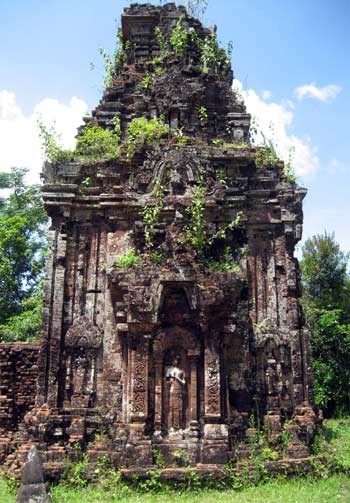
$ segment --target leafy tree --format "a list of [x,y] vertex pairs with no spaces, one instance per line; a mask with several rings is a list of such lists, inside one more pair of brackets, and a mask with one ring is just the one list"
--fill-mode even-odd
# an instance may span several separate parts
[[9,190],[9,197],[1,199],[0,210],[0,341],[23,340],[32,339],[37,332],[40,325],[41,299],[41,281],[43,273],[45,249],[45,232],[48,219],[44,210],[38,185],[26,185],[24,181],[26,170],[13,167],[10,173],[0,173],[0,188]]
[[347,265],[349,258],[349,254],[341,251],[338,243],[335,241],[334,234],[328,234],[325,231],[324,235],[317,235],[307,240],[303,248],[303,259],[301,264],[303,275],[303,284],[305,296],[312,305],[321,309],[336,308],[345,308],[348,290],[349,280],[347,273]]
[[317,235],[307,240],[303,248],[303,257],[301,264],[304,291],[303,298],[303,304],[307,319],[312,335],[313,362],[315,379],[315,395],[316,401],[324,410],[327,415],[350,412],[350,319],[349,286],[350,282],[347,270],[349,255],[341,251],[333,235],[326,232],[322,235]]

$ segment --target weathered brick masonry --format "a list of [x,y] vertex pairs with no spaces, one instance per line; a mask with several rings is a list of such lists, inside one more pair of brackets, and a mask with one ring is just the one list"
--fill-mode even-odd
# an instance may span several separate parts
[[0,460],[3,460],[9,449],[9,439],[14,438],[24,429],[23,421],[25,414],[35,405],[36,388],[38,373],[37,363],[40,346],[38,343],[18,343],[14,344],[0,344]]
[[[302,202],[307,191],[285,176],[283,161],[256,162],[260,151],[249,144],[250,118],[241,99],[232,90],[233,75],[228,61],[214,68],[204,67],[198,40],[208,40],[212,33],[174,3],[159,7],[134,4],[122,15],[122,33],[127,59],[87,122],[111,130],[117,115],[125,142],[129,125],[135,117],[163,117],[170,130],[168,138],[138,150],[131,160],[122,145],[120,159],[85,161],[44,165],[43,197],[51,222],[44,306],[43,338],[38,364],[38,383],[36,405],[25,417],[25,427],[17,457],[18,467],[31,443],[36,443],[49,473],[58,470],[67,456],[77,457],[76,443],[88,454],[91,462],[106,454],[117,467],[154,466],[157,452],[169,467],[179,462],[179,453],[191,465],[233,462],[250,455],[261,424],[272,448],[282,456],[298,459],[308,456],[317,421],[314,405],[309,336],[300,304],[300,273],[294,249],[302,234]],[[3,411],[1,428],[12,432],[33,400],[35,346],[17,351],[13,346],[3,349]],[[186,54],[182,58],[170,51],[160,70],[155,69],[161,53],[157,27],[167,40],[181,17],[183,29],[191,33]],[[202,187],[202,225],[209,242],[204,256],[189,243],[190,209],[197,187]],[[142,210],[155,204],[154,191],[157,183],[163,187],[162,206],[154,226],[152,248],[146,246]],[[117,258],[131,250],[140,258],[132,268],[119,267]],[[237,267],[217,267],[228,255]],[[176,132],[189,137],[187,145],[177,143]],[[145,88],[144,77],[154,75]],[[18,357],[20,364],[8,364]]]

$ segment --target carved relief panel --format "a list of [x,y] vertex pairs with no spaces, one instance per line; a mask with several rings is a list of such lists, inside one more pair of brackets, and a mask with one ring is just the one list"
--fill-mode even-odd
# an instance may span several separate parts
[[100,332],[88,317],[83,316],[76,319],[72,326],[68,330],[65,337],[66,365],[65,402],[65,406],[84,407],[90,407],[94,405],[96,394],[96,373],[98,351],[102,345],[102,337]]

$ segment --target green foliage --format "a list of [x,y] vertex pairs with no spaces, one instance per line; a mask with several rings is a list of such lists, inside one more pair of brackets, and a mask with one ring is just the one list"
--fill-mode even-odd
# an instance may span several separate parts
[[302,276],[304,295],[308,301],[312,302],[313,306],[322,309],[327,309],[346,308],[346,302],[348,298],[348,290],[347,290],[349,279],[347,273],[347,266],[349,259],[349,254],[341,251],[339,245],[335,240],[334,234],[330,234],[326,233],[314,236],[306,241],[302,249],[303,257],[301,262]]
[[127,152],[128,158],[132,158],[136,152],[142,149],[146,145],[150,145],[155,143],[168,134],[169,126],[165,124],[162,116],[157,119],[156,117],[149,120],[143,117],[133,119],[128,129],[128,139]]
[[314,310],[310,308],[306,310],[310,325],[312,329],[312,339],[314,375],[315,381],[315,395],[316,403],[323,407],[327,414],[341,414],[349,412],[350,408],[350,391],[348,385],[350,377],[350,369],[349,365],[350,353],[350,324],[342,322],[343,314],[341,310]]
[[67,484],[71,487],[78,489],[80,489],[87,486],[88,482],[88,467],[89,459],[87,454],[83,454],[81,461],[76,461],[66,460],[65,465],[64,478]]
[[189,141],[189,137],[184,134],[183,132],[183,128],[182,127],[173,131],[173,137],[174,137],[176,141],[176,145],[181,146],[185,146],[187,145]]
[[20,312],[7,318],[6,322],[0,325],[0,342],[4,343],[5,342],[34,341],[38,339],[40,333],[42,317],[42,305],[43,299],[42,292],[40,291],[37,293],[32,295],[31,297],[23,299],[20,306]]
[[[238,212],[235,219],[228,224],[221,227],[214,234],[209,235],[207,231],[205,214],[206,196],[206,188],[203,174],[199,178],[197,186],[194,188],[191,205],[185,210],[189,218],[189,222],[184,228],[185,239],[188,244],[196,250],[203,257],[215,240],[226,240],[228,231],[233,229],[239,225],[242,217],[242,212]],[[213,269],[232,271],[238,271],[237,264],[233,263],[232,255],[230,247],[225,247],[224,256],[222,260],[218,261],[211,258],[206,261],[207,266]]]
[[159,46],[160,50],[160,60],[155,62],[156,65],[162,63],[162,59],[163,61],[169,54],[169,46],[168,41],[164,35],[158,25],[155,29],[156,40]]
[[335,413],[340,414],[350,411],[350,393],[348,384],[350,377],[350,300],[349,296],[350,288],[350,282],[347,270],[349,255],[342,252],[334,238],[334,234],[329,235],[325,231],[325,235],[317,235],[307,240],[303,248],[303,257],[301,263],[303,287],[303,305],[312,334],[313,361],[315,381],[315,395],[317,403],[323,408],[328,415]]
[[45,161],[48,161],[54,164],[59,163],[71,162],[74,158],[74,154],[72,151],[63,149],[60,145],[60,137],[55,130],[54,126],[46,127],[41,117],[39,117],[37,121],[37,125],[39,130],[39,136],[41,140],[41,147],[43,155]]
[[120,119],[116,116],[114,120],[114,127],[111,131],[96,125],[86,125],[81,134],[77,137],[76,154],[81,157],[92,159],[118,159],[120,154],[120,147],[119,149],[121,131],[120,126]]
[[293,183],[295,183],[297,179],[295,173],[293,166],[288,162],[289,163],[285,163],[284,168],[284,174],[288,182]]
[[130,250],[124,254],[117,257],[116,262],[117,267],[124,268],[131,268],[135,265],[140,261],[140,256],[136,254],[134,250]]
[[105,49],[101,47],[100,49],[99,47],[99,52],[102,57],[104,61],[104,71],[105,69],[104,76],[104,83],[105,87],[108,87],[112,85],[113,81],[113,64],[112,59]]
[[181,16],[178,21],[176,25],[172,31],[170,38],[170,43],[175,53],[179,57],[184,57],[188,51],[189,45],[189,34],[184,24],[184,16]]
[[155,465],[159,468],[164,468],[165,464],[164,463],[164,459],[163,455],[157,448],[153,448],[152,450],[153,460]]
[[122,31],[119,29],[117,33],[117,37],[115,49],[112,56],[109,55],[107,51],[103,48],[99,48],[99,52],[102,57],[104,61],[104,83],[105,87],[110,87],[113,83],[114,78],[119,75],[127,61],[126,51],[130,49],[130,42],[128,41],[124,44],[122,35]]
[[289,153],[288,162],[284,164],[284,174],[286,178],[290,183],[294,183],[296,182],[296,178],[295,171],[293,165],[293,161],[295,152],[295,148],[293,147],[289,149]]
[[232,272],[240,272],[240,265],[235,262],[233,258],[232,253],[230,246],[226,246],[224,252],[222,260],[216,260],[212,258],[207,261],[206,264],[209,269]]
[[142,79],[140,85],[140,89],[146,92],[148,92],[150,89],[154,81],[154,74],[151,73],[147,73]]
[[[187,467],[184,474],[184,481],[173,486],[162,481],[159,469],[149,472],[150,481],[145,481],[136,476],[133,485],[122,481],[120,472],[113,470],[104,456],[98,463],[95,472],[99,482],[86,484],[87,476],[86,458],[78,463],[78,467],[69,471],[71,481],[64,481],[51,487],[53,503],[95,503],[99,502],[110,503],[124,502],[133,503],[200,503],[238,503],[243,501],[258,503],[295,503],[304,501],[311,502],[327,503],[331,501],[348,502],[350,497],[350,418],[346,418],[339,420],[327,420],[315,440],[314,445],[315,454],[319,456],[312,463],[312,473],[291,479],[281,475],[277,477],[268,473],[265,462],[261,459],[250,459],[249,463],[237,465],[227,464],[225,468],[226,475],[222,480],[199,477],[194,469]],[[15,483],[0,477],[0,501],[6,503],[16,503]],[[270,461],[271,452],[266,451],[265,456]],[[76,464],[69,462],[67,466]]]
[[123,68],[127,61],[126,53],[130,48],[130,41],[127,41],[124,43],[121,29],[119,29],[117,35],[116,45],[115,50],[113,55],[114,65],[114,71],[116,76],[121,72]]
[[160,264],[165,261],[166,257],[166,254],[161,252],[158,252],[154,251],[149,254],[150,261],[156,264]]
[[[210,35],[206,36],[202,44],[201,55],[202,72],[205,74],[212,72],[216,74],[222,74],[228,67],[230,63],[229,57],[223,49],[219,45],[216,32],[212,32]],[[231,52],[231,44],[229,49]]]
[[[40,310],[39,306],[40,284],[44,267],[44,259],[46,243],[45,238],[46,225],[48,220],[41,199],[39,185],[26,185],[24,181],[26,170],[13,167],[10,173],[0,173],[0,188],[6,188],[11,190],[9,198],[1,200],[0,211],[0,336],[2,341],[21,340],[27,336],[33,339],[37,328],[40,323]],[[15,333],[16,329],[23,330],[23,333]]]
[[267,167],[274,166],[278,161],[278,157],[273,143],[270,141],[265,145],[258,148],[254,155],[255,162],[258,169],[266,168]]
[[206,125],[208,121],[208,115],[207,110],[205,106],[201,106],[198,111],[198,115],[200,124],[202,127]]
[[152,247],[154,234],[155,234],[155,226],[159,219],[162,210],[164,206],[164,192],[159,179],[156,177],[154,188],[152,192],[153,200],[152,204],[145,205],[141,212],[142,217],[145,225],[144,230],[146,247],[148,248]]
[[202,253],[207,245],[207,240],[205,216],[205,206],[206,188],[203,176],[199,178],[198,184],[193,191],[192,203],[186,210],[187,215],[189,216],[190,222],[185,228],[185,236],[188,243],[200,253]]

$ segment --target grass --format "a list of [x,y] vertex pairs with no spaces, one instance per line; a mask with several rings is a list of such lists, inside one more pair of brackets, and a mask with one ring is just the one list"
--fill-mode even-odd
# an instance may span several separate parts
[[[311,503],[350,502],[350,478],[343,474],[339,474],[326,479],[316,480],[308,480],[300,478],[290,481],[278,480],[240,491],[222,491],[206,490],[196,493],[190,492],[181,494],[173,492],[154,494],[139,494],[133,491],[125,491],[125,489],[113,490],[91,487],[84,488],[79,491],[61,484],[52,489],[53,503],[188,503]],[[5,481],[0,481],[0,503],[15,503],[16,499],[15,493],[9,489]]]
[[[307,478],[299,477],[291,480],[287,480],[281,477],[253,487],[246,487],[240,490],[221,490],[203,489],[195,491],[176,491],[155,485],[152,492],[142,491],[140,485],[138,490],[130,487],[120,481],[118,474],[102,478],[100,485],[91,485],[79,488],[70,487],[64,482],[52,487],[53,503],[223,503],[309,503],[350,502],[350,419],[330,420],[326,422],[323,430],[315,441],[315,452],[328,458],[331,467],[318,466],[315,470],[316,476]],[[0,479],[0,503],[15,503],[16,499],[15,491],[11,487],[4,479]]]

